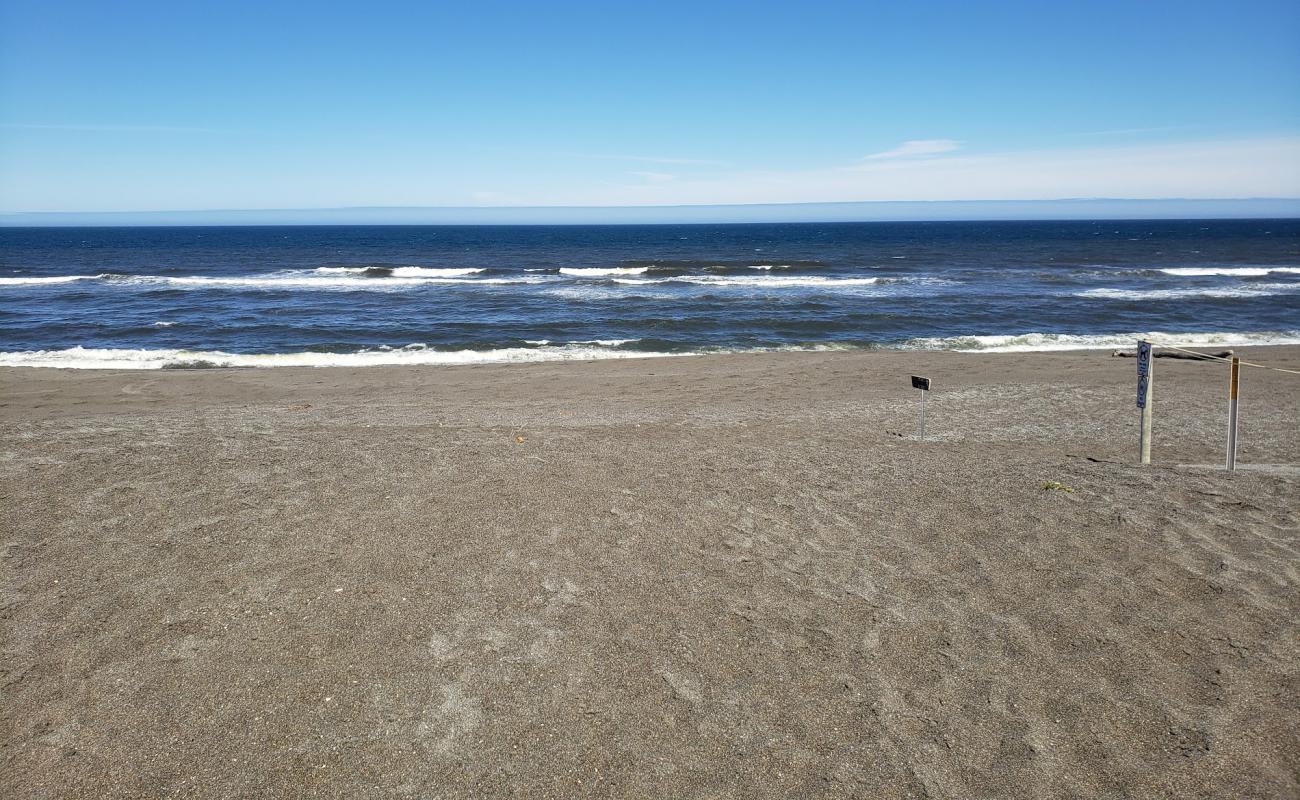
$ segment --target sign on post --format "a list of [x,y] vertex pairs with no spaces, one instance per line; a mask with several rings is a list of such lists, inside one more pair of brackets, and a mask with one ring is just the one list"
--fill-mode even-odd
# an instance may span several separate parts
[[1147,403],[1152,361],[1152,348],[1149,342],[1139,341],[1137,352],[1137,376],[1138,380],[1137,395],[1137,409],[1144,409]]
[[912,387],[920,390],[921,394],[920,405],[919,428],[919,439],[923,441],[925,436],[925,409],[926,397],[931,386],[931,380],[927,377],[917,376],[913,375],[911,378]]
[[1144,341],[1139,341],[1137,349],[1137,406],[1141,411],[1140,444],[1140,464],[1150,464],[1152,424],[1153,368],[1151,343]]

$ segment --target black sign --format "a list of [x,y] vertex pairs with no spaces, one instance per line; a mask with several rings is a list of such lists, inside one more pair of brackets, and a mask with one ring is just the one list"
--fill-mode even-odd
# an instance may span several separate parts
[[1147,394],[1151,370],[1152,347],[1149,342],[1142,341],[1138,343],[1137,354],[1137,372],[1138,382],[1136,406],[1140,409],[1145,408]]
[[930,390],[931,383],[930,378],[912,375],[911,378],[912,387],[925,391]]

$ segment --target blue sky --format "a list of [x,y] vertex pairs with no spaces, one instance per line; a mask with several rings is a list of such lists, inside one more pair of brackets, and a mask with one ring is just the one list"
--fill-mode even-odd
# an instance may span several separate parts
[[366,206],[573,206],[833,202],[865,200],[1021,200],[1079,197],[1300,197],[1300,2],[1230,2],[645,3],[227,2],[80,2],[0,0],[0,211],[109,211]]

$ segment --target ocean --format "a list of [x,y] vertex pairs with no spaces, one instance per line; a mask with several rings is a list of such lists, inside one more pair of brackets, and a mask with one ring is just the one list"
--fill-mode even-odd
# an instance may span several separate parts
[[1245,220],[541,226],[405,226],[0,228],[0,365],[106,368],[482,363],[626,357],[784,349],[899,348],[1000,351],[1128,347],[1141,335],[1158,342],[1213,346],[1300,342],[1300,219]]

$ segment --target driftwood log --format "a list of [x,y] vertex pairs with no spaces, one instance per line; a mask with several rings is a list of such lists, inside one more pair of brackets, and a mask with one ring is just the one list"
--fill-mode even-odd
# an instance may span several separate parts
[[[1198,354],[1176,351],[1155,349],[1152,354],[1154,358],[1165,358],[1203,361],[1224,358],[1229,358],[1233,356],[1233,350],[1220,351],[1216,353]],[[1112,357],[1120,357],[1131,358],[1136,357],[1136,352],[1132,350],[1122,350],[1112,352]]]

